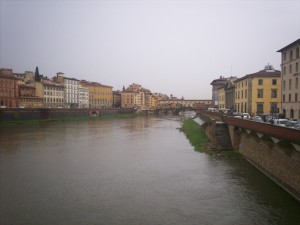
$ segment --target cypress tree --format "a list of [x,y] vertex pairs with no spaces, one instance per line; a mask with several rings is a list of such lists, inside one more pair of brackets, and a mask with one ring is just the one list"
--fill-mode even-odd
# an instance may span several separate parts
[[35,74],[35,80],[36,82],[40,82],[41,80],[41,76],[40,78],[38,67],[36,67]]

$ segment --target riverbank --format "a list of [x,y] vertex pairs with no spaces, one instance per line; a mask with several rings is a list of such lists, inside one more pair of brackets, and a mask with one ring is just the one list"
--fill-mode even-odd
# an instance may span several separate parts
[[191,118],[189,118],[183,122],[182,128],[180,130],[184,133],[191,144],[194,147],[195,151],[206,153],[212,156],[231,158],[240,159],[242,158],[242,155],[237,152],[233,150],[214,150],[210,149],[209,144],[209,140],[205,133],[205,131],[203,127],[198,123]]
[[139,116],[143,116],[139,114],[130,114],[132,113],[125,114],[121,113],[123,114],[107,114],[94,117],[88,116],[69,116],[61,117],[56,119],[38,120],[16,120],[4,121],[0,121],[0,127],[12,126],[26,124],[35,124],[52,122],[57,121],[61,122],[74,121],[96,120],[110,119],[119,118],[130,118]]

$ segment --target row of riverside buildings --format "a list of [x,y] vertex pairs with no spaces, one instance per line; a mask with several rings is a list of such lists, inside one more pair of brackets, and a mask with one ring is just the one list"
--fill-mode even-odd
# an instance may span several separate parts
[[113,87],[95,82],[66,77],[64,73],[60,72],[54,77],[50,79],[46,76],[40,75],[37,66],[34,74],[32,71],[26,71],[23,73],[14,73],[12,69],[0,69],[0,107],[3,108],[54,108],[95,108],[101,109],[108,108],[125,108],[148,109],[155,109],[165,107],[175,107],[179,105],[190,106],[197,106],[203,108],[211,107],[211,100],[190,100],[186,101],[175,97],[160,93],[154,93],[138,84],[133,83],[126,88],[124,86],[122,91],[113,91]]
[[300,55],[299,51],[300,47],[300,39],[295,41],[277,51],[281,53],[281,71],[274,69],[272,65],[267,65],[264,69],[254,73],[246,75],[240,78],[234,77],[221,77],[212,81],[212,102],[214,107],[221,109],[230,109],[239,113],[248,113],[251,115],[262,115],[280,113],[286,118],[290,118],[300,119],[300,73],[299,69],[300,61]]

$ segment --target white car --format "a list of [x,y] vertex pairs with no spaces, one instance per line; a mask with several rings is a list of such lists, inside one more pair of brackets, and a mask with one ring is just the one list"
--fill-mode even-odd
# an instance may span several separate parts
[[259,116],[254,116],[252,119],[253,121],[258,122],[263,122],[262,118]]
[[242,113],[242,118],[245,119],[250,119],[250,117],[249,113]]
[[274,121],[274,125],[283,126],[285,127],[286,123],[290,120],[286,119],[275,119]]

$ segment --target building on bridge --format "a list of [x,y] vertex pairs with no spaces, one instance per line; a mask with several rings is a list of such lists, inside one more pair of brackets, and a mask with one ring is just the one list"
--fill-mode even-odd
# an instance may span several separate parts
[[300,86],[299,82],[300,76],[300,72],[299,68],[300,64],[300,39],[299,39],[277,51],[281,53],[281,65],[282,75],[281,73],[282,81],[282,108],[281,112],[288,118],[295,118],[300,119]]
[[158,108],[188,108],[201,110],[202,109],[206,109],[212,106],[212,100],[192,100],[174,99],[170,99],[166,100],[159,100],[158,103]]

